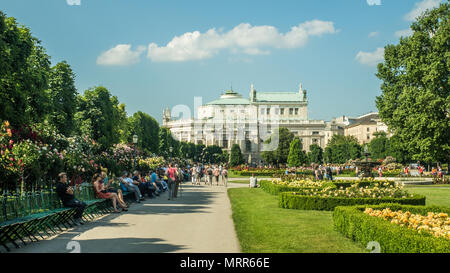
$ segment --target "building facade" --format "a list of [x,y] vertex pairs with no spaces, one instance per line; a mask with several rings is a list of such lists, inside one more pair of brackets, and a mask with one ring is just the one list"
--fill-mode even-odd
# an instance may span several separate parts
[[275,138],[273,134],[278,132],[278,128],[283,127],[287,128],[297,137],[302,138],[303,149],[308,152],[310,145],[317,144],[324,149],[334,134],[344,134],[344,126],[335,121],[327,122],[323,120],[308,120],[308,108],[307,92],[300,83],[298,92],[257,92],[252,84],[248,99],[233,90],[228,90],[218,99],[198,107],[196,118],[184,119],[175,119],[171,117],[171,111],[167,108],[163,114],[163,126],[170,129],[174,137],[181,141],[207,145],[217,145],[229,151],[233,144],[238,144],[248,163],[261,164],[262,160],[260,155],[262,151],[275,149],[275,145],[268,145],[263,142],[270,137]]
[[389,138],[391,136],[386,125],[381,120],[377,112],[373,112],[361,116],[356,118],[348,118],[351,122],[345,126],[345,136],[352,136],[356,138],[361,145],[368,143],[377,136],[373,135],[378,132],[385,132]]

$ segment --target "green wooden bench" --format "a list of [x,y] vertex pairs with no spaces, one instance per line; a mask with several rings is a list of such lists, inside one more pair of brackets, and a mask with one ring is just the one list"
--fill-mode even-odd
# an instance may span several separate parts
[[[34,193],[29,193],[24,196],[17,196],[1,197],[2,210],[0,220],[0,244],[8,251],[10,252],[9,243],[18,248],[20,247],[17,241],[21,241],[26,246],[25,238],[29,238],[31,242],[38,241],[38,237],[51,236],[63,231],[74,226],[73,216],[77,212],[72,208],[64,208],[59,198],[53,190]],[[83,214],[83,220],[87,221],[92,220],[99,216],[112,212],[112,205],[110,200],[104,199],[96,199],[93,190],[91,186],[86,186],[79,190],[77,189],[75,193],[76,198],[88,204]],[[132,201],[133,193],[123,193],[124,199]]]

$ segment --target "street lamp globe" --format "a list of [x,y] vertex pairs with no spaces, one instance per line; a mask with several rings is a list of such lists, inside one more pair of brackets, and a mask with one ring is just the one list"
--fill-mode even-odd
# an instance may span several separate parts
[[134,135],[133,136],[133,143],[136,144],[137,144],[138,140],[138,136],[136,134]]

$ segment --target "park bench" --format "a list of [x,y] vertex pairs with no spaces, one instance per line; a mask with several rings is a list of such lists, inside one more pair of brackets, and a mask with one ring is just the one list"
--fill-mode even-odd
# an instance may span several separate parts
[[[11,251],[7,244],[11,244],[18,248],[20,247],[17,241],[21,241],[24,245],[28,245],[25,239],[28,238],[31,242],[38,241],[38,237],[44,239],[44,235],[51,236],[63,231],[74,226],[73,217],[75,213],[75,209],[71,208],[64,208],[60,200],[55,191],[52,189],[49,191],[44,191],[29,193],[22,196],[5,196],[1,197],[1,202],[2,208],[0,220],[0,243],[7,251]],[[83,188],[75,193],[76,197],[87,204],[83,217],[84,221],[92,220],[101,215],[112,212],[111,203],[106,199],[97,199],[94,195],[92,187],[88,186]],[[124,199],[129,199],[132,193],[124,193]]]

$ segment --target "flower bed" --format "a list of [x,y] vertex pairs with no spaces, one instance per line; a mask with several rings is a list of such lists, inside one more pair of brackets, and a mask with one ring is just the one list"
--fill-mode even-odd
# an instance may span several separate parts
[[418,195],[411,195],[404,191],[401,186],[371,187],[360,188],[356,184],[348,188],[343,188],[339,189],[331,187],[307,189],[300,189],[299,191],[289,193],[285,192],[280,194],[279,206],[283,208],[310,210],[332,210],[338,206],[347,206],[363,204],[397,203],[415,205],[425,205],[425,197]]
[[398,211],[392,211],[389,207],[382,210],[379,210],[371,208],[366,208],[364,212],[365,214],[376,217],[379,217],[392,223],[409,228],[415,230],[419,233],[427,232],[432,235],[436,237],[442,237],[450,240],[450,219],[447,213],[438,213],[428,212],[426,216],[418,214],[413,214],[409,211],[404,212],[400,210]]
[[282,174],[285,172],[282,170],[256,170],[254,171],[233,171],[234,174],[242,176],[252,176],[253,173],[256,176],[272,176],[276,174]]
[[309,180],[303,180],[292,182],[288,182],[276,180],[270,181],[261,181],[260,184],[262,189],[266,192],[271,194],[276,195],[282,192],[296,192],[301,191],[307,189],[321,188],[326,186],[333,187],[332,183],[326,182],[321,182],[317,181],[317,182]]
[[417,216],[412,219],[421,219],[420,216],[426,218],[429,213],[433,213],[433,220],[435,214],[439,215],[441,213],[450,214],[450,208],[442,207],[436,207],[414,206],[395,204],[382,204],[374,206],[358,206],[336,207],[333,214],[334,225],[336,229],[347,237],[359,242],[364,245],[371,241],[375,241],[379,243],[381,248],[381,252],[388,253],[450,253],[450,240],[442,237],[437,237],[427,232],[420,233],[416,230],[385,220],[381,217],[375,217],[363,212],[369,207],[374,210],[384,210],[388,208],[392,211],[404,211],[412,213],[408,219],[414,214]]
[[350,187],[354,185],[358,185],[358,187],[372,187],[376,185],[377,184],[381,187],[391,186],[395,186],[396,185],[395,181],[390,181],[386,180],[380,181],[376,181],[372,179],[368,179],[360,180],[356,179],[358,180],[334,180],[332,183],[338,188],[346,188]]

